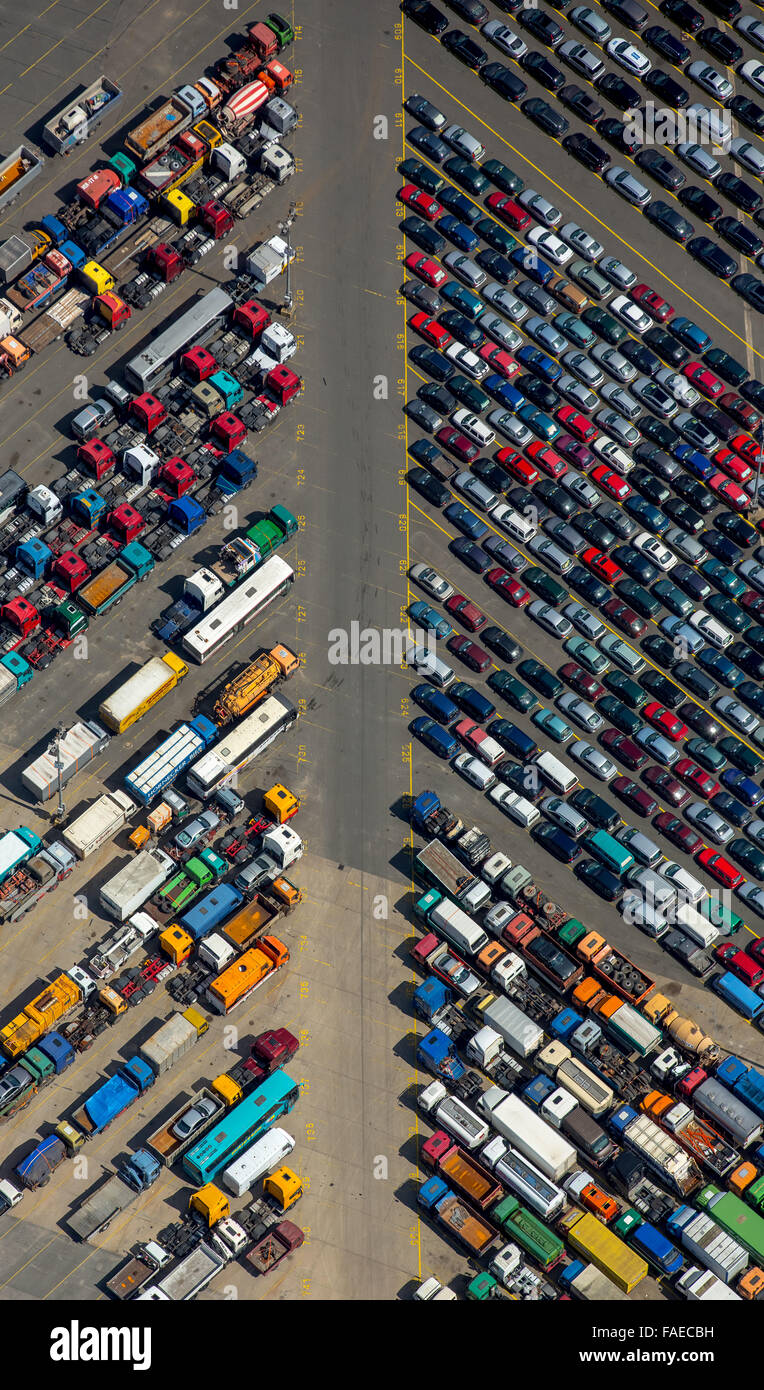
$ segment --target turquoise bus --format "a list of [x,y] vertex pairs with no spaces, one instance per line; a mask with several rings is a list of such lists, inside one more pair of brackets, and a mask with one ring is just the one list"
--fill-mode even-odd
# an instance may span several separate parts
[[229,1111],[223,1120],[213,1128],[184,1155],[183,1165],[190,1178],[197,1184],[202,1185],[214,1179],[218,1173],[254,1142],[282,1116],[292,1109],[299,1097],[299,1086],[281,1070],[277,1070]]

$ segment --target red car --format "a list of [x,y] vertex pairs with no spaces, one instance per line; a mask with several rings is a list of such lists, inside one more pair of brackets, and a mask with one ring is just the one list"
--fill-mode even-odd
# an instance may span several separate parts
[[681,721],[678,717],[656,701],[651,701],[644,707],[643,713],[653,726],[658,729],[674,742],[682,742],[689,734],[688,726]]
[[451,426],[444,426],[436,432],[435,438],[438,443],[465,463],[471,463],[479,454],[479,447],[462,434],[455,428]]
[[457,656],[472,670],[479,673],[484,672],[492,663],[490,655],[483,649],[464,636],[458,635],[450,638],[447,644],[448,649],[453,655]]
[[598,436],[598,430],[583,414],[579,412],[570,404],[565,404],[555,411],[555,417],[557,422],[582,442],[588,443]]
[[639,283],[631,289],[630,293],[633,300],[657,322],[663,324],[673,317],[676,310],[655,291],[645,283]]
[[493,371],[497,372],[510,382],[520,371],[520,366],[508,352],[494,344],[486,342],[482,345],[478,352],[479,357],[489,365]]
[[629,807],[633,811],[645,818],[653,815],[658,808],[657,802],[643,789],[630,779],[623,776],[616,776],[610,785],[615,792]]
[[500,192],[492,192],[486,200],[486,207],[495,214],[508,226],[514,231],[523,233],[531,226],[533,219],[525,210],[510,197]]
[[603,611],[620,630],[631,637],[639,637],[647,630],[647,623],[637,615],[635,611],[618,598],[614,597],[606,602],[603,606]]
[[624,734],[614,729],[608,729],[601,736],[601,744],[608,752],[612,752],[623,764],[632,770],[637,770],[645,763],[647,755],[630,739]]
[[755,468],[760,459],[764,462],[764,453],[750,436],[744,433],[740,433],[732,438],[729,442],[731,448]]
[[709,399],[713,401],[717,400],[725,391],[724,383],[700,362],[694,361],[684,365],[681,372],[699,391]]
[[716,794],[721,790],[719,783],[707,772],[689,758],[685,757],[678,760],[674,770],[679,778],[696,793],[707,799]]
[[654,818],[653,825],[675,846],[689,853],[694,853],[703,846],[702,837],[693,829],[667,811],[661,813]]
[[559,454],[550,445],[544,444],[540,441],[534,441],[526,447],[526,454],[549,476],[555,479],[562,477],[567,471],[568,466]]
[[443,207],[433,198],[422,190],[417,189],[415,185],[407,183],[398,191],[397,199],[429,222],[434,221],[443,214]]
[[641,774],[645,783],[663,799],[668,802],[676,809],[682,809],[690,799],[690,792],[684,788],[668,771],[655,765],[651,765]]
[[745,876],[737,870],[719,853],[708,847],[701,850],[696,856],[696,862],[708,871],[710,875],[725,887],[732,889],[739,887],[745,880]]
[[582,561],[587,568],[599,578],[612,585],[624,578],[624,571],[602,551],[593,546],[586,548],[581,557]]
[[719,400],[720,407],[739,425],[753,434],[757,432],[762,420],[762,416],[752,405],[734,392],[729,390]]
[[718,961],[751,988],[755,988],[764,978],[764,966],[748,950],[744,951],[731,942],[727,942],[714,947],[714,955]]
[[748,493],[724,473],[718,472],[711,476],[707,484],[713,493],[727,503],[738,512],[744,512],[750,508],[752,500]]
[[453,341],[452,335],[431,316],[424,311],[418,311],[409,321],[409,326],[417,332],[431,345],[441,350],[447,348]]
[[558,675],[579,694],[590,700],[596,700],[606,693],[605,687],[598,682],[596,678],[572,661],[564,664],[560,669]]
[[463,595],[457,593],[451,596],[444,605],[449,614],[457,619],[461,625],[471,632],[476,632],[485,625],[487,618],[478,607]]
[[486,573],[485,579],[492,589],[516,608],[523,608],[530,600],[530,593],[515,579],[506,571],[497,566]]
[[755,617],[760,621],[764,620],[764,596],[752,590],[747,590],[741,597],[739,601],[741,605],[747,612]]
[[620,475],[603,463],[596,466],[589,475],[592,481],[609,496],[618,502],[622,502],[632,495],[632,488]]
[[746,945],[745,949],[753,958],[753,959],[764,966],[764,938],[758,937]]
[[537,470],[517,451],[510,447],[504,447],[496,452],[495,458],[498,463],[509,472],[511,476],[524,485],[531,486],[538,481],[540,476]]
[[441,267],[437,261],[419,252],[412,252],[405,258],[404,265],[432,288],[437,288],[447,280],[448,276],[446,271]]
[[712,460],[738,484],[743,485],[753,477],[753,469],[739,456],[726,446],[722,446],[712,454]]

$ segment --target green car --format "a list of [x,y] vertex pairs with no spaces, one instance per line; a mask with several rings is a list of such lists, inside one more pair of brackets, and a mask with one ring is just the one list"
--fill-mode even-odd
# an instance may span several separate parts
[[603,683],[610,693],[615,694],[637,712],[641,710],[650,698],[644,690],[633,680],[620,671],[613,671],[603,677]]
[[563,744],[573,737],[573,731],[556,713],[541,706],[532,716],[532,721],[542,732],[546,734],[556,743]]
[[554,699],[563,688],[563,682],[541,663],[533,659],[526,659],[519,663],[516,669],[521,676],[545,698]]
[[687,756],[698,762],[702,767],[711,772],[717,773],[725,767],[727,759],[717,748],[701,738],[693,738],[686,741],[685,749]]
[[478,386],[463,375],[455,375],[448,380],[447,389],[457,398],[460,403],[478,415],[488,410],[491,405],[490,397]]
[[491,158],[483,161],[480,167],[483,173],[498,189],[514,198],[524,189],[525,185],[519,175],[495,158]]
[[573,313],[565,311],[554,315],[552,319],[553,325],[575,346],[585,349],[595,342],[596,336],[593,330]]
[[609,694],[600,697],[596,705],[597,710],[619,731],[633,738],[644,726],[638,715],[623,702],[613,695]]
[[413,158],[407,158],[398,165],[398,170],[405,180],[412,182],[434,197],[445,185],[446,180],[439,174],[429,168],[418,160]]
[[764,852],[746,840],[741,838],[732,840],[728,847],[728,851],[732,858],[738,862],[752,877],[759,879],[764,878]]
[[521,243],[510,233],[489,217],[483,217],[475,225],[474,230],[491,248],[509,256]]
[[744,632],[751,623],[751,618],[730,598],[721,594],[713,594],[706,600],[705,607],[730,630],[736,633]]
[[682,592],[677,586],[667,579],[661,579],[654,584],[652,592],[662,605],[666,608],[675,616],[684,618],[695,611],[696,605],[690,597]]
[[567,591],[538,566],[529,566],[523,573],[523,582],[545,601],[555,606],[559,606],[569,598]]
[[476,198],[480,196],[489,186],[488,180],[484,174],[467,160],[455,154],[444,163],[443,170],[455,182]]
[[626,578],[615,585],[615,592],[641,616],[649,620],[655,617],[661,610],[661,603],[657,597],[635,581]]
[[735,766],[749,775],[754,776],[764,765],[764,758],[755,753],[751,748],[732,735],[728,735],[718,741],[717,747],[724,755]]
[[491,673],[487,680],[488,686],[502,697],[517,711],[527,713],[534,709],[538,702],[537,697],[512,675],[504,670],[500,669]]
[[628,335],[627,330],[611,315],[598,306],[588,306],[581,315],[583,322],[593,329],[608,344],[618,348]]
[[609,670],[610,664],[606,656],[580,634],[574,634],[563,643],[564,650],[575,660],[593,675],[600,676]]

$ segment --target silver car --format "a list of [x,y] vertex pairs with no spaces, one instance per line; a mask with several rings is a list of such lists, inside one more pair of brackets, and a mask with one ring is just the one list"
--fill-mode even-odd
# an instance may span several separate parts
[[597,489],[576,469],[568,467],[567,471],[559,481],[561,486],[568,492],[580,506],[588,510],[597,505],[600,500],[600,495]]
[[525,320],[529,312],[528,307],[515,295],[505,287],[496,282],[490,282],[482,288],[482,297],[497,308],[514,322],[518,324]]
[[636,420],[642,412],[642,408],[637,400],[619,383],[611,382],[602,387],[601,394],[605,401],[630,421]]
[[409,577],[416,583],[431,597],[444,604],[454,594],[455,588],[432,568],[421,562],[417,562],[409,568]]
[[453,484],[462,494],[470,499],[480,510],[488,511],[500,501],[498,495],[467,469],[456,474],[452,480]]
[[450,251],[443,259],[443,264],[461,281],[472,289],[479,290],[486,282],[488,278],[486,272],[466,255],[458,251]]
[[522,345],[523,339],[517,329],[504,322],[500,316],[490,311],[484,311],[477,320],[477,326],[497,344],[511,353],[515,351]]
[[665,767],[670,770],[678,760],[681,751],[655,730],[642,727],[635,735],[636,742],[647,752]]
[[505,438],[522,449],[533,440],[533,435],[530,429],[509,412],[496,409],[488,415],[488,420],[492,427]]
[[569,12],[569,18],[574,25],[589,37],[595,40],[598,44],[603,45],[607,42],[611,35],[610,27],[602,15],[597,11],[587,6],[577,6]]
[[687,820],[705,835],[710,840],[715,844],[721,846],[726,845],[734,833],[732,827],[717,813],[704,803],[699,801],[692,803],[685,808],[684,814]]
[[759,916],[764,918],[764,889],[749,882],[745,882],[738,887],[736,891],[739,898]]
[[597,390],[605,379],[604,372],[586,353],[579,351],[567,351],[562,358],[562,365],[590,389]]
[[539,222],[548,227],[556,227],[562,221],[562,212],[547,199],[533,189],[525,188],[518,198],[518,203]]
[[678,155],[693,171],[699,174],[708,181],[713,181],[722,171],[721,164],[700,145],[694,142],[681,142],[675,147]]
[[539,315],[532,315],[525,324],[525,331],[529,335],[547,351],[559,357],[563,354],[568,345],[564,337],[552,325],[547,323]]
[[593,412],[597,408],[598,400],[594,392],[571,376],[564,374],[555,384],[555,389],[569,402],[575,405],[580,410],[588,414]]
[[596,423],[605,431],[612,436],[621,444],[628,448],[633,448],[639,443],[640,433],[630,422],[618,413],[612,410],[602,409],[595,416]]
[[[734,94],[734,88],[732,83],[729,79],[703,60],[698,60],[691,63],[685,70],[688,76],[720,103],[725,103]],[[764,91],[764,84],[758,89]],[[745,77],[745,72],[741,69],[741,74]]]
[[739,137],[731,141],[729,151],[732,158],[760,178],[764,178],[764,152],[747,140]]
[[475,163],[482,159],[485,154],[485,148],[481,142],[471,135],[462,126],[455,124],[451,124],[441,131],[442,138],[448,143],[455,152],[471,162]]
[[551,606],[538,599],[531,602],[526,610],[529,616],[544,630],[559,640],[566,638],[573,632],[571,623]]
[[643,184],[630,172],[621,166],[615,165],[605,172],[605,180],[611,188],[632,205],[643,208],[649,204],[652,196],[650,190]]
[[729,695],[718,697],[714,702],[715,711],[742,733],[750,736],[759,726],[760,721],[753,713],[746,709]]
[[180,1140],[186,1139],[198,1129],[204,1121],[216,1113],[219,1107],[212,1099],[201,1097],[193,1106],[188,1109],[172,1127],[171,1133]]
[[570,601],[563,608],[563,614],[572,622],[576,629],[592,642],[595,642],[606,633],[605,625],[593,614],[577,601]]
[[561,712],[580,728],[589,733],[597,733],[604,723],[604,718],[593,707],[572,692],[567,692],[557,697],[555,703]]
[[742,15],[735,20],[734,27],[749,40],[752,44],[764,51],[764,21],[749,15]]
[[557,54],[572,68],[591,82],[595,82],[605,72],[605,62],[584,45],[575,40],[569,40],[562,43],[557,50]]
[[599,261],[599,268],[612,284],[627,293],[637,282],[637,274],[614,256],[607,256]]
[[548,796],[540,804],[541,813],[576,840],[589,829],[589,824],[584,815],[568,804],[560,797]]
[[655,381],[645,376],[641,376],[636,379],[631,388],[633,393],[647,410],[665,420],[671,420],[678,410],[678,405],[674,398],[660,385]]
[[604,252],[603,245],[576,223],[571,221],[564,224],[559,230],[559,236],[579,255],[589,262],[597,262]]
[[642,79],[649,73],[652,67],[652,63],[646,55],[628,40],[618,37],[614,37],[606,44],[606,51],[610,57],[629,73]]
[[497,20],[490,20],[482,26],[481,33],[499,49],[517,61],[527,52],[527,45],[520,36],[507,25]]
[[607,756],[588,742],[581,740],[577,740],[568,746],[568,752],[572,758],[591,773],[594,777],[603,782],[610,782],[617,774],[618,768]]
[[597,344],[589,351],[589,357],[618,381],[629,384],[634,380],[637,374],[636,368],[616,349],[606,344]]

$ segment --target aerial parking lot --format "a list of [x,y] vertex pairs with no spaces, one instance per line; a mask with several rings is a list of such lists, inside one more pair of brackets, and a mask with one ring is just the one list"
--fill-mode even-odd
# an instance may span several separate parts
[[0,1039],[0,1299],[17,1302],[482,1300],[671,1303],[757,1298],[764,1280],[764,365],[764,21],[732,0],[584,5],[453,0],[220,11],[215,5],[121,19],[106,6],[48,6],[29,31],[7,12],[0,30],[0,110],[11,155],[0,168],[3,460],[0,470],[0,954],[4,984]]

